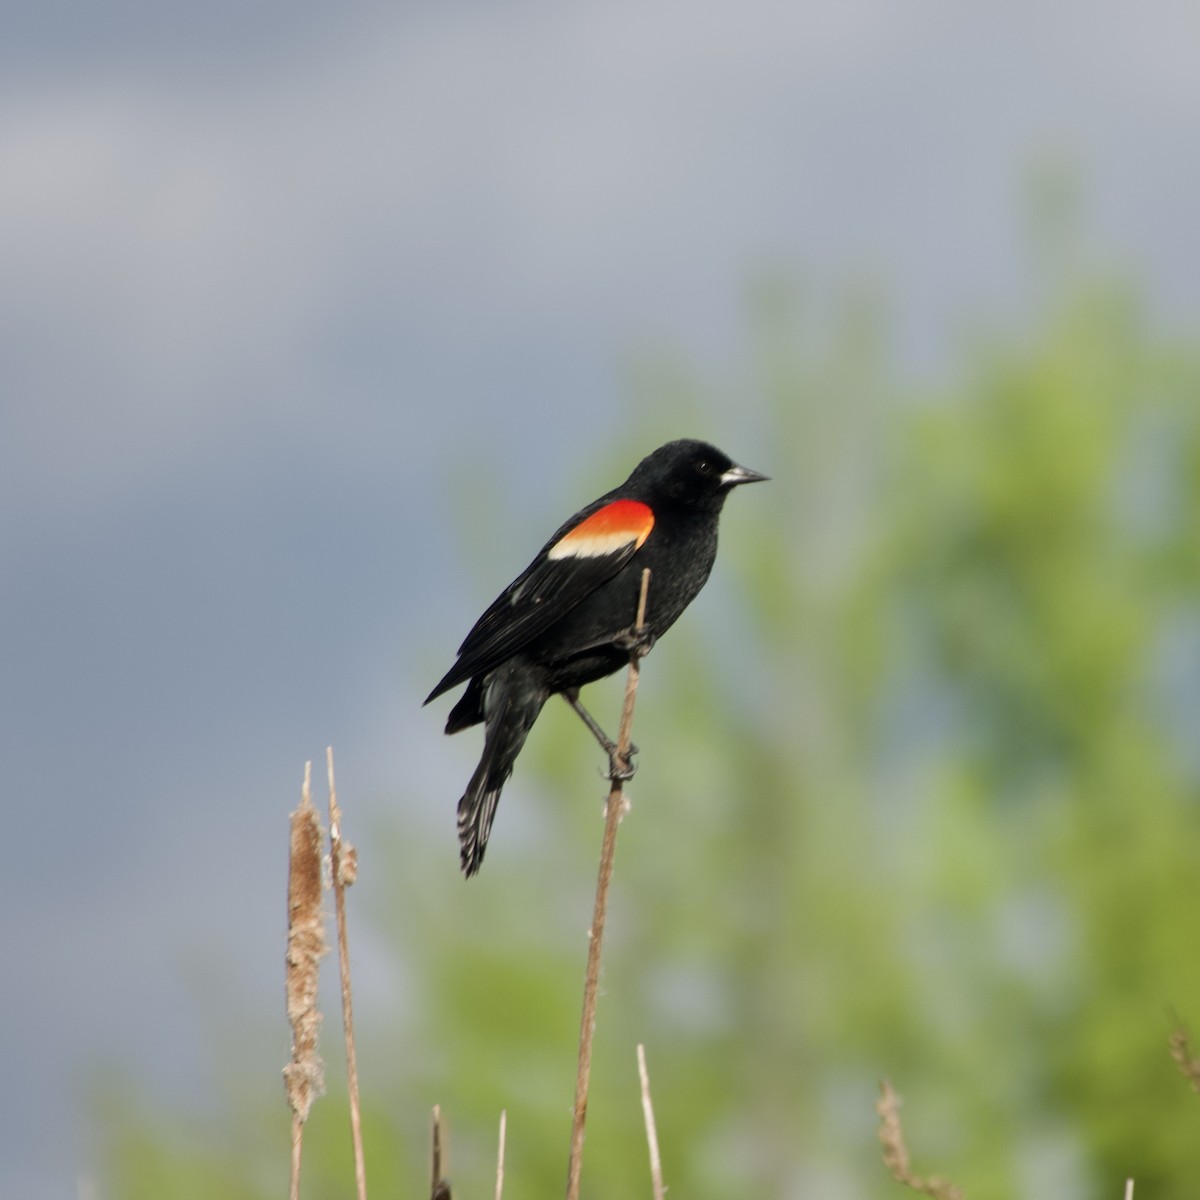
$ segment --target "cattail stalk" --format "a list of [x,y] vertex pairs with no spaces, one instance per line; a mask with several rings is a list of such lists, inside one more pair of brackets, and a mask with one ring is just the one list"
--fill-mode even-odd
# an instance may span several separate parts
[[355,881],[357,870],[357,853],[353,845],[343,840],[341,834],[342,818],[337,799],[332,747],[327,747],[327,769],[328,773],[332,888],[334,894],[347,1070],[348,1095],[357,1193],[358,1200],[366,1200],[367,1196],[362,1138],[360,1101],[355,1041],[351,982],[345,910],[345,889]]

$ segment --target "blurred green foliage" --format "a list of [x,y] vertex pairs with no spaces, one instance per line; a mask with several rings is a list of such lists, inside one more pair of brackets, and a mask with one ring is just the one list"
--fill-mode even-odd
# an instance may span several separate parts
[[[709,591],[647,661],[634,733],[644,752],[617,855],[584,1166],[584,1195],[623,1198],[650,1194],[634,1049],[646,1043],[666,1176],[673,1193],[701,1198],[898,1195],[878,1160],[873,1105],[884,1075],[900,1090],[916,1169],[951,1177],[972,1197],[1116,1197],[1128,1175],[1154,1200],[1193,1200],[1200,1177],[1200,1107],[1166,1053],[1173,1009],[1200,1022],[1200,351],[1154,333],[1127,287],[1097,279],[1058,288],[1021,332],[964,340],[952,376],[927,389],[900,382],[886,352],[879,306],[854,298],[821,338],[786,285],[758,289],[751,366],[725,397],[676,366],[640,374],[636,442],[595,467],[597,489],[661,435],[701,431],[774,480],[734,497],[724,518],[722,554]],[[369,1181],[374,1195],[424,1195],[429,1107],[443,1104],[458,1196],[491,1195],[497,1115],[508,1110],[507,1196],[548,1196],[563,1188],[583,966],[604,794],[595,748],[563,705],[550,707],[508,789],[484,874],[464,887],[418,829],[391,827],[364,847],[363,872],[400,863],[378,921],[402,962],[408,1002],[389,1029],[361,1027]],[[203,1157],[171,1118],[125,1106],[111,1124],[111,1196],[278,1196],[287,1165],[282,1091],[266,1080],[256,1100],[232,1099],[228,1127],[268,1129],[267,1142],[227,1131]],[[310,1120],[306,1196],[347,1196],[352,1188],[340,1085]],[[595,711],[617,717],[619,682],[598,686]],[[752,457],[738,430],[766,449]]]

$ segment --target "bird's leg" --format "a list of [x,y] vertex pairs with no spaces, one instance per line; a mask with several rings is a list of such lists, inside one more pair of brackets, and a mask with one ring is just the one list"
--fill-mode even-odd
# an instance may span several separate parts
[[620,757],[617,744],[608,736],[580,701],[578,688],[564,690],[563,696],[589,729],[609,758],[609,778],[626,781],[632,778],[636,770],[631,758],[638,753],[638,746],[631,744],[626,758]]

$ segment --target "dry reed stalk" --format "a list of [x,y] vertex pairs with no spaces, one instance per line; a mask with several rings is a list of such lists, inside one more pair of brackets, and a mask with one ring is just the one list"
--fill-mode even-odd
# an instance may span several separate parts
[[442,1176],[442,1136],[440,1106],[436,1104],[433,1109],[432,1122],[432,1134],[431,1200],[452,1200],[449,1182]]
[[506,1135],[506,1110],[501,1111],[499,1123],[499,1132],[496,1185],[495,1192],[495,1200],[502,1200]]
[[637,1055],[644,1119],[649,1151],[650,1167],[654,1200],[664,1200],[665,1193],[649,1080],[645,1056],[644,1045],[639,1043],[637,1047]]
[[878,1135],[883,1148],[883,1161],[893,1178],[915,1191],[936,1200],[962,1200],[963,1194],[960,1189],[948,1181],[936,1176],[925,1178],[918,1175],[912,1170],[908,1149],[904,1137],[899,1114],[900,1098],[888,1080],[881,1082],[881,1096],[875,1107],[881,1119]]
[[359,1200],[367,1198],[361,1124],[361,1113],[355,1044],[352,994],[345,910],[345,889],[354,883],[357,873],[357,853],[354,846],[341,838],[342,817],[337,799],[332,748],[327,746],[327,767],[329,802],[332,889],[334,894],[346,1056],[348,1093],[357,1196]]
[[292,1200],[298,1200],[303,1128],[313,1101],[324,1091],[323,1066],[317,1051],[318,1033],[321,1017],[318,1006],[319,959],[327,952],[322,915],[321,849],[323,839],[320,818],[311,800],[311,762],[305,768],[301,805],[291,816],[288,891],[288,931],[285,977],[286,1009],[293,1040],[291,1061],[283,1071],[288,1102],[293,1112],[290,1194]]
[[1189,1082],[1194,1092],[1200,1093],[1200,1058],[1195,1055],[1192,1047],[1190,1034],[1187,1028],[1182,1022],[1177,1020],[1176,1024],[1169,1037],[1170,1054],[1183,1075]]
[[[573,1114],[566,1200],[578,1200],[595,1022],[596,1005],[599,987],[601,952],[618,827],[624,813],[625,802],[622,779],[614,777],[606,805],[605,822],[586,969],[576,1089]],[[640,672],[639,651],[632,650],[617,743],[617,756],[620,761],[628,763],[632,721]],[[638,630],[644,626],[650,571],[643,570],[636,622]]]

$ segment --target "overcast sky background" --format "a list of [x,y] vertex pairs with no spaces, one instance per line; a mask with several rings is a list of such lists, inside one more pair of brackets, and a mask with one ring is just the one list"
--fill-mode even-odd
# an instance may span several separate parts
[[[798,270],[813,286],[868,272],[891,296],[901,355],[914,371],[937,370],[965,306],[1014,304],[1026,266],[1020,195],[1031,161],[1058,154],[1081,172],[1088,238],[1102,257],[1134,268],[1157,318],[1184,329],[1199,318],[1200,12],[1192,0],[1094,0],[735,2],[343,4],[48,0],[0,14],[0,742],[6,853],[0,880],[0,1062],[0,1194],[34,1200],[71,1194],[94,1160],[82,1116],[98,1064],[112,1058],[167,1094],[203,1085],[206,1029],[181,947],[200,947],[252,1004],[277,1002],[284,887],[260,868],[279,857],[303,762],[336,745],[342,794],[406,805],[445,791],[449,872],[455,870],[451,812],[470,752],[450,752],[420,701],[484,601],[450,493],[481,461],[501,488],[496,512],[546,515],[494,549],[500,575],[513,575],[572,505],[592,498],[595,459],[623,444],[629,466],[644,452],[621,389],[630,353],[661,341],[721,372],[738,356],[747,279],[766,266]],[[748,465],[779,473],[752,415],[730,410],[705,434]]]

